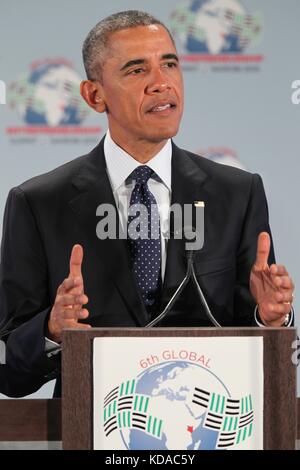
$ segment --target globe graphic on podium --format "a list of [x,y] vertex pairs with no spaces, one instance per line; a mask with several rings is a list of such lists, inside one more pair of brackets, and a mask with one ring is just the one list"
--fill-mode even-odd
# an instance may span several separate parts
[[226,387],[217,376],[204,367],[187,361],[170,361],[150,368],[141,373],[137,379],[136,392],[150,397],[152,412],[164,422],[162,434],[160,439],[150,435],[139,429],[119,430],[126,448],[130,450],[172,450],[177,449],[196,450],[215,449],[218,438],[218,431],[203,427],[206,412],[199,413],[199,407],[193,406],[192,397],[194,387],[203,384],[211,386],[213,390],[228,397],[229,393]]

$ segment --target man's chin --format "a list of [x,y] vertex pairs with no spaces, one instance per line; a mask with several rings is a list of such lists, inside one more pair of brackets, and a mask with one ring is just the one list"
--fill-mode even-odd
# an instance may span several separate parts
[[159,131],[161,130],[156,129],[154,133],[148,136],[149,141],[150,141],[154,143],[159,143],[167,140],[177,135],[179,128],[175,128],[177,129],[170,129],[166,130],[166,129]]

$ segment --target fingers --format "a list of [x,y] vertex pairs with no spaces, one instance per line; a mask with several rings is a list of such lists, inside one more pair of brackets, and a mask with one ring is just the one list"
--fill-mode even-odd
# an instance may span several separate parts
[[255,265],[256,269],[260,270],[265,269],[268,265],[268,259],[270,251],[270,248],[271,242],[269,234],[266,232],[261,232],[258,237],[257,245],[257,249]]
[[87,309],[84,309],[80,308],[77,310],[66,308],[60,310],[60,319],[58,319],[62,322],[65,320],[73,320],[77,322],[78,320],[82,319],[86,319],[89,315],[89,313]]
[[88,329],[92,328],[90,324],[74,323],[74,325],[68,327],[68,328],[77,329]]
[[80,307],[76,308],[71,308],[59,306],[57,303],[55,303],[50,315],[48,323],[48,337],[54,341],[60,343],[62,339],[62,333],[65,328],[77,328],[75,329],[84,328],[90,328],[90,325],[79,323],[78,324],[78,320],[83,320],[88,318],[89,314],[88,310]]
[[286,269],[283,265],[277,265],[273,264],[269,269],[270,276],[264,271],[261,272],[262,277],[264,282],[275,290],[278,289],[288,289],[292,291],[294,290],[294,284]]
[[290,303],[291,304],[293,300],[293,296],[292,291],[291,293],[289,289],[287,292],[281,291],[276,292],[275,295],[275,300],[278,302],[286,303]]
[[287,289],[292,291],[294,289],[294,285],[290,277],[288,276],[275,276],[272,280],[273,283],[276,287],[277,288]]
[[271,265],[270,269],[271,279],[274,286],[278,289],[288,289],[292,291],[294,290],[294,284],[285,267],[285,266],[281,265],[277,265],[273,264],[275,265]]
[[78,277],[82,278],[82,273],[81,269],[83,258],[83,249],[81,245],[77,244],[73,246],[73,247],[70,258],[70,277]]
[[83,288],[83,282],[82,278],[78,277],[72,278],[73,277],[68,277],[68,278],[64,280],[60,286],[58,288],[57,293],[58,295],[62,295],[65,293],[71,293],[75,295],[79,295],[82,292]]
[[273,314],[271,315],[274,316],[274,320],[275,318],[279,318],[291,312],[291,304],[289,303],[269,303],[267,307],[269,314]]
[[285,267],[286,266],[276,264],[272,264],[270,267],[270,271],[271,275],[280,275],[278,276],[284,275],[288,275],[288,273]]
[[89,315],[89,311],[86,309],[82,309],[80,312],[80,319],[84,319],[88,318]]
[[[74,295],[69,293],[65,293],[61,295],[58,294],[55,301],[55,312],[63,319],[73,319],[77,321],[83,318],[87,318],[89,312],[85,309],[82,309],[82,306],[88,303],[88,297],[84,294],[79,293],[79,295]],[[65,284],[70,285],[68,282]]]
[[65,307],[67,306],[71,306],[72,308],[77,306],[81,306],[88,303],[88,298],[85,294],[81,295],[77,295],[65,294],[63,295],[58,295],[56,301],[56,305]]

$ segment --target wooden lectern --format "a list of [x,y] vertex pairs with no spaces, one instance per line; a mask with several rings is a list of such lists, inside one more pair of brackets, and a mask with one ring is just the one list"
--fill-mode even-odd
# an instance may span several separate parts
[[95,328],[90,330],[65,330],[63,339],[62,372],[62,433],[63,449],[93,449],[93,340],[97,337],[130,337],[134,343],[136,337],[142,337],[146,342],[148,337],[184,337],[199,338],[216,337],[263,337],[263,369],[264,373],[263,394],[263,448],[266,450],[295,449],[296,435],[296,366],[292,361],[293,350],[292,345],[296,338],[296,328],[290,328],[155,328],[151,329],[133,328]]

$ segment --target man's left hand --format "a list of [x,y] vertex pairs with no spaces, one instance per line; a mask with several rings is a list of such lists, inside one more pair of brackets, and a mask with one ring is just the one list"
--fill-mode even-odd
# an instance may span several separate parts
[[256,300],[258,307],[259,315],[263,323],[267,326],[278,327],[283,325],[285,321],[286,315],[290,313],[293,299],[294,284],[292,280],[284,266],[275,264],[268,266],[268,260],[271,243],[269,234],[266,232],[261,232],[258,238],[256,260],[252,268],[250,276],[250,289],[253,296]]

